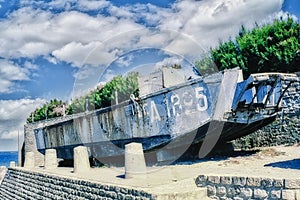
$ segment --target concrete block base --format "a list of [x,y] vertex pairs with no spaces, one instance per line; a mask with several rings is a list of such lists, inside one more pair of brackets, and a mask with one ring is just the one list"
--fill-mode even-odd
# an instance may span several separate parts
[[130,178],[139,177],[144,177],[146,174],[146,165],[143,151],[142,144],[138,143],[132,143],[125,145],[125,177],[126,179]]
[[87,148],[83,146],[79,146],[79,147],[74,148],[74,173],[85,173],[89,171],[90,170],[90,166],[88,153]]
[[16,167],[16,162],[14,161],[10,161],[9,167],[12,168]]
[[45,155],[45,169],[53,169],[57,168],[58,164],[57,159],[57,154],[55,149],[47,149]]
[[35,160],[34,153],[32,152],[26,152],[25,155],[25,160],[24,167],[27,168],[34,168],[35,166]]

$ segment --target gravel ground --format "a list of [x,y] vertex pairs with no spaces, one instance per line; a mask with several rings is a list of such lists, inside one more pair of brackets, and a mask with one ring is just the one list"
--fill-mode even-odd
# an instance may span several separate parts
[[192,162],[185,162],[179,163],[169,166],[147,168],[147,175],[142,175],[138,178],[130,179],[124,179],[124,168],[109,168],[105,167],[101,168],[94,168],[81,174],[74,174],[72,168],[59,168],[56,170],[46,170],[42,168],[36,168],[35,171],[78,179],[84,179],[105,184],[111,184],[126,187],[132,187],[144,189],[147,188],[156,188],[163,185],[178,182],[178,183],[188,179],[195,179],[198,175],[241,176],[251,177],[274,178],[278,178],[291,179],[300,178],[300,146],[298,145],[286,147],[282,146],[267,148],[263,148],[259,150],[249,151],[236,151],[231,155],[215,157],[205,160],[200,160]]

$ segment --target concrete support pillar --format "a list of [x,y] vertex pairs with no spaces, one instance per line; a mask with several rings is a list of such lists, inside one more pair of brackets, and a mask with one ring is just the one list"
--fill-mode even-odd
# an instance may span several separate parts
[[90,166],[88,153],[87,148],[83,146],[79,146],[79,147],[74,148],[74,173],[85,173],[90,170]]
[[7,168],[4,166],[0,166],[0,186],[7,173]]
[[142,144],[140,143],[131,143],[126,145],[125,146],[125,176],[126,180],[128,178],[142,177],[146,175],[146,165],[143,151]]
[[44,161],[45,165],[45,169],[56,169],[58,165],[57,158],[57,154],[55,149],[47,149],[45,155],[45,163]]
[[16,167],[16,162],[14,161],[10,161],[9,167],[12,168]]
[[34,168],[35,166],[35,160],[34,153],[32,152],[26,152],[25,155],[25,160],[24,167],[27,168]]

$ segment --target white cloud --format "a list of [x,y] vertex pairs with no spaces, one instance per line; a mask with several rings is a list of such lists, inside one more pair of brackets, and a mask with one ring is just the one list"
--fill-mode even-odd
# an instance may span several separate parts
[[214,0],[192,1],[186,0],[188,1],[180,1],[173,6],[173,9],[176,10],[176,14],[171,15],[167,18],[161,21],[160,27],[163,29],[167,29],[179,31],[187,34],[193,37],[201,45],[208,49],[208,48],[217,44],[219,39],[227,40],[231,36],[237,34],[242,24],[246,26],[250,26],[257,22],[263,20],[269,16],[280,11],[283,0],[267,0],[262,2],[259,0],[244,1],[246,0]]
[[[0,22],[0,26],[5,28],[0,29],[0,53],[3,57],[10,58],[14,58],[25,57],[34,58],[38,56],[44,56],[47,58],[52,53],[60,60],[72,63],[76,66],[80,64],[84,59],[85,57],[81,55],[79,60],[78,55],[79,50],[85,56],[88,52],[87,51],[94,47],[100,42],[104,42],[115,35],[132,30],[140,29],[142,26],[132,21],[125,19],[118,19],[117,17],[103,16],[101,15],[93,17],[86,14],[75,11],[67,12],[63,12],[59,14],[55,14],[48,11],[37,10],[27,7],[13,12],[7,20]],[[74,50],[70,48],[74,46]],[[101,59],[97,64],[101,63]]]
[[172,67],[174,64],[181,65],[181,69],[177,69],[176,72],[180,74],[184,77],[187,78],[192,77],[190,78],[195,78],[197,77],[194,72],[192,67],[192,63],[189,63],[189,61],[184,59],[184,58],[177,55],[171,55],[173,56],[169,57],[166,58],[160,62],[156,63],[155,69],[162,69],[163,66]]
[[45,100],[41,99],[20,99],[18,100],[0,100],[0,139],[1,143],[4,141],[10,141],[14,140],[16,142],[12,142],[14,146],[6,147],[0,147],[0,150],[7,150],[7,149],[11,150],[16,150],[17,148],[17,143],[18,131],[22,136],[24,128],[24,125],[29,114],[33,111],[38,107],[45,103]]
[[0,100],[0,121],[2,122],[12,120],[18,120],[21,116],[23,119],[27,118],[30,113],[31,112],[36,108],[45,103],[45,100],[41,99],[20,99],[18,100]]
[[[3,57],[10,58],[29,57],[33,57],[41,55],[46,55],[50,49],[55,48],[51,42],[51,37],[49,37],[47,29],[49,29],[50,25],[47,21],[51,19],[51,13],[43,11],[35,10],[28,8],[22,8],[10,14],[9,18],[0,22],[1,27],[0,32],[0,53]],[[52,39],[54,36],[52,34]]]
[[12,81],[17,80],[27,80],[28,78],[26,70],[21,68],[17,66],[12,63],[5,61],[0,61],[1,68],[0,69],[1,79],[12,80]]
[[135,14],[129,9],[127,8],[129,7],[122,7],[112,6],[112,5],[108,7],[108,11],[112,17],[113,16],[123,18],[130,18],[134,19],[135,18]]
[[13,82],[8,80],[2,79],[0,77],[0,93],[8,93],[10,92],[10,88],[12,88],[13,84]]
[[[247,1],[243,0],[210,0],[196,1],[188,0],[175,2],[171,8],[161,8],[148,4],[138,4],[124,7],[117,7],[106,1],[70,1],[55,0],[44,4],[50,7],[63,8],[70,4],[79,11],[67,11],[57,14],[42,10],[34,9],[28,7],[22,8],[10,14],[9,19],[5,20],[0,23],[1,27],[0,35],[2,39],[0,43],[0,53],[7,56],[23,56],[32,57],[40,55],[46,56],[52,52],[63,48],[73,42],[86,45],[94,41],[98,41],[102,42],[125,31],[134,30],[139,29],[148,25],[157,27],[161,30],[179,31],[190,35],[206,47],[216,44],[219,38],[225,39],[232,35],[237,33],[241,24],[247,25],[252,24],[256,21],[260,21],[273,14],[280,11],[283,0],[267,0],[262,3],[258,0]],[[106,7],[112,16],[105,16],[101,15],[93,16],[79,12],[81,10],[98,10]],[[32,5],[33,1],[22,1],[23,5]],[[147,34],[146,29],[144,29],[144,34]],[[82,46],[76,46],[81,50]]]
[[143,20],[147,22],[147,25],[154,27],[156,27],[163,21],[171,17],[172,17],[173,14],[176,14],[176,10],[175,12],[174,9],[158,7],[154,5],[150,4],[138,4],[128,9],[132,10],[130,11],[136,13],[137,17],[138,18]]
[[15,81],[20,81],[29,80],[29,73],[28,69],[24,68],[21,67],[9,61],[5,60],[0,60],[0,93],[8,93],[12,92],[15,88],[12,86],[15,86]]
[[101,77],[102,80],[103,81],[98,84],[100,85],[105,85],[108,81],[112,80],[115,76],[115,71],[111,70],[112,69],[107,69],[106,73],[102,76],[104,77]]
[[[257,22],[275,17],[279,13],[283,0],[266,0],[262,2],[258,0],[206,0],[198,1],[188,0],[175,2],[170,8],[162,8],[149,4],[139,4],[117,7],[106,1],[68,0],[69,1],[56,0],[48,2],[39,1],[23,0],[20,5],[26,6],[11,13],[8,18],[0,21],[0,55],[7,59],[24,57],[33,59],[40,56],[55,64],[59,61],[64,61],[80,68],[84,65],[104,67],[121,55],[133,49],[146,47],[161,48],[186,57],[192,61],[203,52],[202,46],[206,49],[217,44],[220,39],[227,40],[229,36],[237,34],[242,24],[250,26]],[[80,12],[90,10],[100,10],[105,7],[111,15],[107,16],[100,14],[93,16]],[[1,92],[6,88],[11,87],[10,79],[3,79]],[[45,10],[39,9],[33,9],[33,5],[50,8]],[[60,13],[51,12],[52,8],[63,9]],[[64,8],[69,6],[73,11]],[[82,77],[87,75],[81,76],[77,73],[77,77]],[[149,30],[149,26],[155,28]],[[90,71],[85,69],[83,73]]]
[[[72,42],[64,46],[60,49],[56,50],[52,52],[52,55],[59,59],[73,64],[76,66],[81,66],[84,64],[97,64],[97,61],[94,61],[94,63],[85,63],[85,61],[88,55],[96,48],[100,45],[100,42],[91,42],[87,44],[86,45],[79,42]],[[94,60],[89,60],[92,61]]]
[[78,8],[81,10],[86,11],[95,10],[99,10],[107,7],[111,5],[112,4],[108,1],[102,0],[79,0],[78,3]]
[[48,44],[41,42],[29,42],[25,44],[19,49],[19,51],[21,55],[26,57],[33,58],[38,55],[47,55],[51,49],[51,48]]
[[32,69],[33,70],[38,69],[38,65],[35,64],[28,61],[25,61],[24,66],[26,69]]
[[67,10],[71,9],[71,5],[76,3],[76,0],[52,0],[54,1],[50,1],[49,3],[44,3],[44,6],[48,6],[53,9],[53,8],[56,9],[62,9],[62,8],[66,10]]
[[130,54],[126,54],[128,55],[125,55],[116,60],[116,64],[120,67],[127,67],[131,65],[129,64],[131,64],[134,57],[134,56]]
[[[247,1],[243,0],[208,0],[196,1],[188,0],[175,2],[170,8],[162,8],[149,4],[145,5],[139,4],[129,6],[117,7],[106,1],[88,1],[84,0],[76,1],[71,0],[67,1],[55,0],[48,3],[41,1],[33,1],[27,0],[20,3],[27,6],[12,12],[7,19],[0,22],[0,54],[6,58],[18,58],[22,57],[33,58],[42,56],[53,63],[64,61],[76,67],[81,67],[85,64],[92,66],[105,66],[121,55],[133,49],[147,47],[162,48],[187,57],[191,61],[203,52],[202,46],[206,49],[217,44],[220,39],[227,40],[229,36],[237,34],[241,25],[251,25],[265,19],[276,16],[280,10],[283,0],[266,0],[262,2],[258,0]],[[31,4],[38,4],[52,8],[63,8],[68,5],[77,11],[64,11],[58,14],[49,10],[32,9]],[[80,11],[101,9],[106,7],[111,16],[100,15],[92,16]],[[2,81],[7,87],[10,83]],[[147,26],[155,27],[154,31]]]
[[[86,23],[92,25],[85,28],[84,34],[88,36],[85,41],[79,38],[54,51],[53,54],[57,59],[66,61],[77,66],[88,64],[92,66],[97,66],[103,69],[111,62],[130,51],[135,49],[148,47],[153,48],[161,48],[174,54],[182,56],[189,61],[193,62],[206,53],[209,48],[216,45],[220,39],[226,40],[231,36],[237,34],[242,24],[250,26],[257,22],[264,20],[272,20],[279,11],[283,0],[267,0],[263,3],[258,0],[247,1],[241,0],[236,1],[228,0],[212,0],[194,1],[189,0],[175,2],[171,8],[161,8],[148,4],[146,5],[140,4],[124,7],[117,7],[110,5],[108,10],[112,16],[107,17],[103,16],[90,17],[84,14],[72,13],[64,13],[68,18],[64,16],[63,24],[71,24],[71,27],[81,27],[79,18],[84,18]],[[91,82],[88,72],[95,72],[86,68],[77,72],[77,78]],[[99,31],[94,35],[90,33],[95,27],[99,27]],[[81,35],[75,29],[76,35]],[[76,25],[69,22],[74,21]]]
[[175,64],[177,64],[182,65],[184,60],[183,59],[183,58],[176,56],[172,56],[174,57],[168,57],[163,60],[163,61],[156,63],[156,67],[159,68],[163,67],[161,66],[166,66],[170,67],[174,65]]
[[[67,0],[69,1],[55,0],[50,2],[23,0],[20,4],[26,6],[11,13],[7,19],[0,22],[0,44],[0,53],[3,57],[10,58],[28,57],[32,58],[43,56],[54,64],[59,60],[70,63],[74,66],[81,67],[84,61],[92,65],[104,65],[111,61],[122,52],[141,47],[146,47],[168,48],[180,54],[185,55],[195,52],[198,48],[199,44],[207,49],[217,44],[219,39],[226,40],[229,36],[237,34],[241,25],[251,25],[279,12],[284,0],[266,0],[262,2],[258,0],[206,0],[198,1],[188,0],[175,2],[170,8],[162,8],[149,4],[138,4],[129,6],[117,7],[107,1]],[[163,29],[186,34],[197,43],[191,47],[191,40],[186,42],[184,37],[171,37]],[[111,16],[100,15],[92,16],[80,11],[99,10],[106,7]],[[48,10],[34,9],[30,6],[38,4],[50,8],[63,9],[64,11],[57,14]],[[100,42],[103,46],[100,54],[93,58],[85,59]],[[148,26],[157,28],[154,33]],[[71,7],[74,11],[68,11],[67,7]],[[138,34],[129,31],[139,30]]]

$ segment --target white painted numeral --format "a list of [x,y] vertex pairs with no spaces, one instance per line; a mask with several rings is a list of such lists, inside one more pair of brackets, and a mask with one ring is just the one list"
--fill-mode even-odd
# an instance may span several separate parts
[[197,110],[200,111],[206,111],[208,108],[208,104],[207,97],[202,93],[204,90],[204,88],[202,87],[198,87],[196,88],[195,89],[195,95],[197,100],[198,98]]

